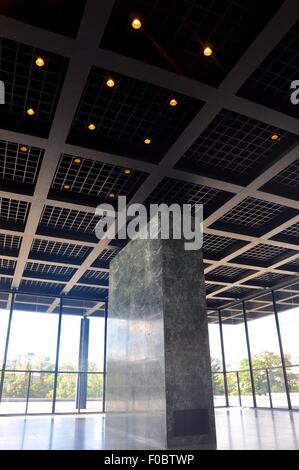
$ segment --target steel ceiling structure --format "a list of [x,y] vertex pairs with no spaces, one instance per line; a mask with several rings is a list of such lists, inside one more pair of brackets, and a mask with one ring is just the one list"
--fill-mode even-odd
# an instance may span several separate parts
[[[74,37],[20,20],[20,15],[0,10],[1,46],[1,71],[9,71],[11,61],[33,61],[38,50],[48,58],[49,66],[42,80],[34,76],[34,70],[26,71],[27,80],[19,104],[23,116],[35,91],[39,111],[30,123],[27,117],[18,118],[17,104],[12,97],[1,116],[0,140],[0,289],[39,294],[81,296],[102,302],[108,298],[109,262],[122,246],[118,241],[96,240],[93,233],[96,222],[95,207],[106,199],[110,190],[128,196],[130,202],[153,202],[204,203],[204,257],[208,308],[212,310],[279,283],[296,280],[299,273],[299,122],[299,107],[287,103],[291,78],[285,56],[295,70],[299,70],[299,9],[297,0],[277,1],[272,9],[263,16],[259,30],[251,33],[250,42],[243,45],[240,37],[240,50],[232,48],[232,60],[221,65],[221,57],[230,51],[223,40],[212,66],[208,66],[202,81],[193,77],[194,71],[176,70],[168,61],[157,64],[155,54],[145,54],[141,62],[137,40],[133,47],[130,32],[116,29],[120,18],[129,24],[133,1],[88,0],[80,3],[80,25]],[[178,31],[173,28],[173,41],[189,20],[194,8],[201,8],[207,15],[216,13],[217,2],[199,2],[185,2],[185,14],[176,10],[175,2],[170,2],[167,20],[179,20]],[[258,13],[259,2],[226,1],[226,11],[217,14],[220,31],[236,5],[244,17],[247,12]],[[163,56],[168,55],[150,30],[161,7],[157,2],[151,2],[151,17],[138,34],[147,34]],[[172,95],[178,97],[179,107],[172,116],[160,104]],[[117,86],[108,99],[102,82],[110,73],[116,78]],[[97,120],[97,135],[91,138],[86,126],[91,119]],[[141,139],[149,133],[154,136],[153,145],[145,149]],[[238,33],[221,31],[222,39],[238,41]],[[119,42],[130,47],[124,56],[114,44]],[[24,145],[30,148],[25,163],[19,148]],[[138,2],[140,10],[148,11],[149,1]],[[78,168],[72,164],[75,156],[82,161]],[[280,135],[278,141],[271,141],[271,134]],[[131,169],[129,177],[124,175],[123,168]],[[63,189],[64,183],[70,183],[70,192]],[[277,75],[282,83],[280,89],[275,82]],[[67,5],[70,12],[72,2],[61,2]],[[125,2],[128,10],[120,10]],[[217,28],[213,28],[216,43]],[[188,41],[195,35],[190,31]],[[48,306],[53,311],[55,302]],[[94,89],[98,79],[99,89]]]

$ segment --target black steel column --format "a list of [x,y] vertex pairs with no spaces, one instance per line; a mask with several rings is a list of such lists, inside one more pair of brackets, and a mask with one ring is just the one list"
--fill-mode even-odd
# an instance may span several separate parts
[[63,304],[63,300],[64,299],[60,298],[59,309],[59,318],[57,336],[56,356],[55,365],[54,379],[53,390],[52,412],[53,413],[55,413],[56,399],[57,382],[58,378],[59,357],[60,346],[61,328],[62,318]]
[[7,329],[6,339],[4,353],[2,366],[2,370],[0,384],[0,404],[2,399],[4,381],[5,371],[7,359],[8,350],[10,335],[12,318],[14,305],[15,293],[12,293],[12,296],[10,308],[9,319]]
[[246,339],[247,348],[249,365],[251,384],[253,399],[253,403],[255,408],[257,407],[255,391],[254,377],[252,363],[251,353],[249,337],[248,331],[247,318],[246,310],[245,306],[245,302],[242,302],[243,314],[244,319],[244,323]]
[[86,409],[87,405],[87,401],[88,369],[88,360],[89,338],[89,320],[86,316],[81,319],[80,337],[79,356],[79,361],[78,372],[79,370],[77,385],[76,404],[76,408],[80,410],[82,409]]
[[107,329],[108,313],[108,309],[107,300],[105,303],[105,314],[104,333],[104,355],[103,362],[104,360],[103,369],[103,393],[102,397],[103,403],[103,412],[105,412],[105,407],[106,387],[106,366],[107,346]]
[[228,386],[227,383],[227,375],[225,357],[224,347],[223,334],[222,324],[221,311],[219,310],[218,309],[219,326],[220,334],[220,338],[222,357],[223,373],[224,381],[225,399],[226,403],[226,407],[229,407]]
[[273,308],[275,317],[276,326],[278,338],[281,361],[283,371],[285,386],[286,393],[287,399],[288,407],[291,411],[292,407],[290,396],[288,381],[287,372],[285,362],[284,354],[281,336],[280,328],[277,309],[276,307],[275,296],[274,291],[271,291],[273,304]]

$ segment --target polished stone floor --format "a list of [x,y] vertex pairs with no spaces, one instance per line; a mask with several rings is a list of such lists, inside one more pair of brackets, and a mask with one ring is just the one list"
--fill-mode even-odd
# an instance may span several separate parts
[[[119,431],[115,431],[114,436],[110,437],[108,446],[105,431],[105,419],[103,415],[94,415],[76,416],[53,416],[4,417],[0,417],[0,449],[33,449],[37,450],[56,449],[64,449],[68,450],[79,449],[93,450],[104,449],[153,449],[153,448],[129,439]],[[281,449],[299,449],[299,412],[244,409],[235,408],[227,409],[216,409],[216,417],[218,449]]]

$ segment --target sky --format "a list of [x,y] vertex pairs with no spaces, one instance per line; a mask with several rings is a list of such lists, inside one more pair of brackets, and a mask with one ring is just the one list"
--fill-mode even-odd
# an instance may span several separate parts
[[[41,357],[49,357],[51,362],[55,362],[58,324],[58,315],[34,312],[15,311],[13,313],[8,353],[8,363],[16,359],[21,355],[26,357],[28,353]],[[62,319],[60,351],[60,362],[70,362],[77,367],[78,357],[78,351],[80,336],[80,323],[81,317],[73,315],[63,315]],[[96,363],[100,366],[103,362],[104,318],[94,317],[90,317],[90,329],[89,360]],[[5,310],[0,310],[0,352],[1,362],[3,357],[9,312]]]

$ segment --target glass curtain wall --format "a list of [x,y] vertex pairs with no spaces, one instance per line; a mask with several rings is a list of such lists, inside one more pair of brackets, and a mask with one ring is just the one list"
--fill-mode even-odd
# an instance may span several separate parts
[[94,301],[63,299],[62,309],[60,298],[22,294],[16,293],[13,300],[13,294],[0,294],[0,351],[2,364],[0,386],[0,414],[41,414],[46,413],[103,412],[103,393],[105,305]]
[[[218,311],[218,322],[216,311],[210,312],[209,334],[210,340],[211,360],[214,384],[214,400],[217,404],[221,395],[222,405],[226,402],[228,406],[251,406],[264,408],[293,409],[299,409],[299,283],[295,283],[289,286],[283,287],[257,295],[239,304],[231,303],[229,308],[224,308]],[[226,384],[220,381],[219,377],[226,377]]]

